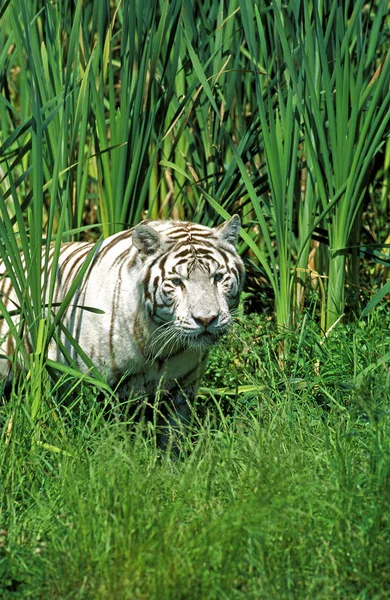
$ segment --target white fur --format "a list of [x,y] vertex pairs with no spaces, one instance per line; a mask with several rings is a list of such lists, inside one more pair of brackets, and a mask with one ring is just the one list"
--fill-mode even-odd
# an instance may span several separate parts
[[[243,282],[243,265],[234,248],[240,225],[239,217],[235,216],[220,227],[212,229],[189,223],[166,221],[145,222],[129,232],[119,233],[103,241],[97,249],[95,257],[61,321],[101,373],[104,373],[109,384],[114,387],[121,383],[118,394],[125,398],[129,393],[153,395],[159,387],[168,392],[177,412],[187,412],[179,406],[187,406],[186,399],[193,398],[206,365],[208,349],[227,329],[231,319],[231,308],[236,301]],[[93,247],[83,243],[69,243],[62,250],[56,276],[55,301],[61,302],[73,280],[72,268],[80,254]],[[14,289],[9,291],[9,281],[6,276],[0,283],[0,290],[8,296],[2,299],[11,311],[18,302]],[[60,338],[72,357],[73,365],[84,372],[89,368],[62,333]],[[13,345],[9,338],[5,319],[0,322],[0,336],[4,341],[1,354],[12,354]],[[52,341],[48,353],[50,359],[64,363],[65,359],[59,347]],[[8,355],[9,360],[0,359],[0,376],[11,378],[12,357]],[[82,309],[83,306],[102,310],[105,314],[98,314]],[[18,322],[19,316],[14,316],[13,321]]]

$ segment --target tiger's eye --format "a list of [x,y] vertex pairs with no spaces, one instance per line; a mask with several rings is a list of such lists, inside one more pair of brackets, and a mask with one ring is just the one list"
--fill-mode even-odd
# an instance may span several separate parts
[[223,278],[223,274],[221,273],[216,273],[214,276],[214,281],[216,282],[220,282]]
[[181,286],[182,284],[182,280],[179,278],[172,278],[171,281],[172,284],[176,286]]

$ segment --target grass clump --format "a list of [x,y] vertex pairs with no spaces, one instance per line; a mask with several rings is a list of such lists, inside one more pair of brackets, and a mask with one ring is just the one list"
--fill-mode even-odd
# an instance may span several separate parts
[[[388,367],[372,368],[368,377],[358,379],[360,374],[388,351],[388,340],[379,325],[383,315],[355,329],[343,327],[323,343],[308,322],[295,340],[305,360],[298,358],[283,371],[276,358],[278,341],[264,335],[261,343],[254,345],[245,367],[236,368],[237,390],[250,374],[259,391],[239,398],[219,395],[212,371],[207,381],[213,402],[203,400],[202,423],[194,426],[195,443],[190,442],[182,457],[175,462],[158,451],[152,426],[141,422],[130,431],[126,425],[100,420],[100,409],[80,403],[70,412],[62,406],[56,427],[49,416],[38,441],[21,402],[14,398],[2,409],[3,441],[1,448],[2,488],[0,551],[1,594],[3,598],[193,599],[388,598],[390,591],[388,547],[390,539],[390,416],[389,401],[390,383]],[[231,360],[261,324],[260,316],[238,322],[230,339],[215,351],[219,360]],[[51,437],[59,447],[59,434],[63,440],[61,452],[54,452],[43,444]],[[18,435],[6,436],[12,414]],[[256,369],[256,365],[269,356],[269,369]],[[319,388],[327,403],[317,401]],[[86,413],[94,427],[86,427]],[[263,320],[265,331],[271,327]]]

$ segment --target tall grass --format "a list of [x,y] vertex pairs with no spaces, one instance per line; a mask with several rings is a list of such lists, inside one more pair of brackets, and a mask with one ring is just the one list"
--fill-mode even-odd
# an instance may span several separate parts
[[[61,241],[114,233],[146,216],[192,218],[209,224],[238,210],[244,221],[241,246],[255,272],[265,273],[273,292],[278,324],[289,327],[297,323],[310,277],[321,287],[321,321],[324,332],[344,313],[346,276],[358,287],[360,228],[365,195],[374,181],[381,182],[373,160],[380,158],[390,117],[390,64],[386,54],[386,25],[388,21],[385,0],[372,3],[296,0],[287,4],[228,0],[197,2],[154,0],[150,2],[48,2],[12,0],[1,9],[0,175],[1,255],[18,293],[22,324],[14,333],[23,354],[26,331],[30,331],[34,360],[45,365],[45,349],[54,329],[50,311],[53,280],[46,273],[40,286],[40,253],[56,240],[56,262]],[[382,248],[387,236],[379,230],[376,244]],[[386,185],[389,167],[387,159],[381,172]],[[1,304],[2,316],[11,324],[10,316]],[[321,243],[315,252],[318,235]]]
[[[257,100],[261,127],[258,133],[263,145],[270,187],[269,209],[278,250],[273,275],[282,306],[278,307],[279,322],[289,324],[299,297],[293,290],[293,282],[301,280],[308,266],[309,244],[318,225],[326,227],[329,244],[326,327],[330,327],[344,312],[345,261],[350,246],[360,241],[352,238],[353,231],[358,228],[362,204],[369,180],[373,158],[384,142],[389,119],[389,82],[390,64],[386,57],[384,21],[386,14],[386,4],[378,3],[372,12],[364,12],[364,2],[341,5],[336,1],[318,3],[294,2],[283,8],[276,2],[263,15],[256,4],[242,3],[242,18],[251,57],[269,65],[266,76],[257,70],[256,84]],[[271,40],[271,53],[263,40]],[[268,227],[263,229],[264,236],[269,236]],[[252,205],[256,206],[256,198],[252,193]]]

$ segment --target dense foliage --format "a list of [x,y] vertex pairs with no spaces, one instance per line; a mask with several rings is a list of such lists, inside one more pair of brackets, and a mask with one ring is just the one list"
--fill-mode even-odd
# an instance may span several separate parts
[[[29,288],[32,302],[25,302],[25,315],[37,346],[42,299],[37,288],[39,247],[53,239],[73,239],[83,235],[109,235],[139,221],[144,216],[189,218],[209,223],[236,210],[244,221],[241,249],[251,265],[249,282],[257,293],[259,279],[266,279],[280,326],[296,324],[308,288],[315,286],[321,296],[320,315],[324,332],[345,312],[346,289],[349,307],[386,281],[390,147],[386,139],[390,116],[390,62],[387,58],[389,23],[386,0],[349,2],[297,0],[288,3],[240,0],[196,2],[178,0],[77,2],[66,0],[55,2],[8,0],[1,10],[0,178],[1,256],[9,261],[22,291]],[[24,282],[15,253],[21,247],[31,276]]]

